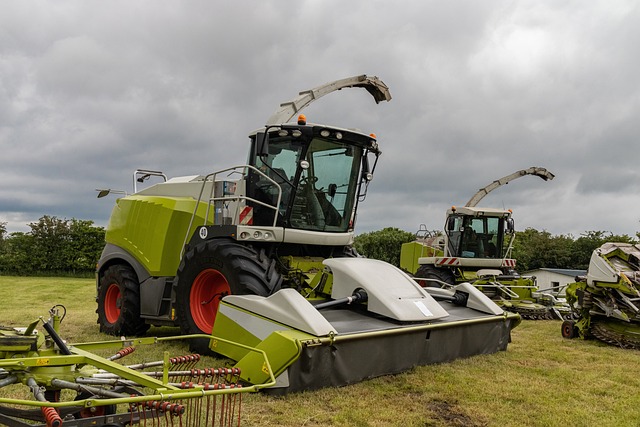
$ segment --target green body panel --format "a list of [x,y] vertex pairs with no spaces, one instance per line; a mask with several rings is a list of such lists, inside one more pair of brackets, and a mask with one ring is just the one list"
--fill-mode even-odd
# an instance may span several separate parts
[[[239,321],[229,318],[223,308],[226,304],[224,299],[217,314],[212,333],[213,337],[210,343],[210,349],[216,353],[237,361],[236,367],[241,369],[241,378],[251,383],[261,383],[270,378],[270,372],[276,377],[300,357],[302,349],[301,341],[315,340],[315,336],[296,330],[264,317],[241,309],[231,312],[247,315],[249,320]],[[230,340],[264,352],[268,357],[271,372],[264,362],[260,353],[256,353],[235,345],[230,345]],[[260,339],[253,334],[249,329],[268,334],[266,338]],[[218,340],[214,337],[226,337],[229,341]]]
[[291,269],[296,269],[304,272],[315,273],[322,271],[324,267],[323,262],[324,258],[318,257],[285,256],[281,257],[282,261]]
[[416,241],[412,242],[405,243],[401,245],[400,262],[400,268],[412,274],[415,274],[419,267],[418,259],[421,257],[426,257],[443,256],[443,252]]
[[[245,345],[253,347],[259,344],[261,340],[219,311],[216,316],[214,327],[212,333],[213,336],[233,337],[234,341],[239,342]],[[210,349],[216,353],[223,355],[234,360],[239,360],[250,352],[246,349],[232,345],[224,341],[219,341],[213,338],[210,342]]]
[[[276,377],[300,357],[302,350],[301,341],[310,339],[314,337],[305,333],[293,330],[287,330],[283,331],[275,331],[254,348],[264,351],[267,355],[271,368],[272,373]],[[241,377],[250,383],[265,383],[270,377],[270,372],[259,353],[249,352],[234,365],[242,371]]]
[[328,296],[331,292],[332,278],[332,274],[321,274],[324,270],[323,258],[320,257],[284,256],[280,258],[282,262],[288,269],[284,275],[284,280],[292,287],[297,287],[303,290],[303,295],[308,298],[324,294]]
[[[175,276],[180,262],[180,255],[184,241],[195,206],[196,201],[189,197],[166,197],[133,195],[119,199],[113,209],[106,233],[106,242],[120,247],[128,252],[140,262],[151,276]],[[197,216],[189,233],[189,237],[198,225],[203,223],[207,204],[201,203],[198,209]]]
[[590,335],[591,317],[589,313],[589,308],[578,308],[579,294],[583,294],[587,287],[586,282],[573,282],[575,283],[568,284],[565,290],[566,299],[570,306],[579,314],[579,318],[575,323],[580,338],[587,339]]

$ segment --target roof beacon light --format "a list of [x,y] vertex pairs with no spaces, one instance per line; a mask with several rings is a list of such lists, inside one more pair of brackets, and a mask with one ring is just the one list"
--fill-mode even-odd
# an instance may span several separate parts
[[300,114],[298,117],[298,122],[297,120],[298,125],[306,125],[306,120],[307,120],[305,115],[304,114]]

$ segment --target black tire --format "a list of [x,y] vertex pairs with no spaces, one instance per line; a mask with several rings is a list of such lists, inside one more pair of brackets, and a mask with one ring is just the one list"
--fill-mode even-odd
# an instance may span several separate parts
[[562,322],[561,331],[562,337],[568,339],[572,339],[578,336],[578,331],[574,321],[570,320],[566,320]]
[[[433,287],[442,288],[445,283],[449,285],[455,285],[455,279],[453,273],[447,269],[437,268],[431,265],[421,265],[415,273],[416,281],[423,287]],[[428,279],[426,280],[419,280],[421,279]]]
[[[248,294],[267,296],[281,288],[282,278],[276,269],[275,260],[268,257],[263,250],[259,251],[231,240],[214,239],[199,244],[185,254],[180,264],[176,278],[176,311],[180,328],[183,334],[211,334],[220,299],[227,294],[243,295]],[[192,339],[190,345],[191,350],[204,355],[210,352],[208,339]]]
[[140,294],[137,276],[131,267],[126,265],[114,265],[107,268],[101,275],[98,290],[98,307],[96,311],[98,315],[98,322],[100,326],[100,331],[112,335],[138,336],[144,334],[150,327],[140,316]]

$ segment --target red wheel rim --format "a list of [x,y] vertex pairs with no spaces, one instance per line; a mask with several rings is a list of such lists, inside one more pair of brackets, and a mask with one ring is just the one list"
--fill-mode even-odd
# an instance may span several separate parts
[[107,321],[112,324],[116,322],[120,316],[121,310],[120,311],[121,301],[121,295],[119,286],[116,284],[110,284],[107,289],[105,296],[104,306],[105,316]]
[[201,271],[192,284],[190,295],[190,305],[191,315],[197,327],[204,333],[208,334],[212,332],[213,327],[220,300],[223,295],[230,294],[230,287],[224,275],[215,269],[209,269]]

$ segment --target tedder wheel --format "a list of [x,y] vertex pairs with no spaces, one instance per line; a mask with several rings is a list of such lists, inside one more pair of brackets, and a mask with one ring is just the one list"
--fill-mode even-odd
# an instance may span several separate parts
[[570,320],[566,320],[562,322],[561,331],[562,335],[564,338],[571,339],[577,337],[578,333],[577,328],[574,321]]
[[[423,287],[435,287],[440,288],[444,286],[444,283],[451,285],[455,285],[455,279],[453,275],[449,270],[436,268],[431,265],[421,265],[415,273],[416,281]],[[421,279],[434,279],[432,280],[419,280]]]
[[[267,296],[280,289],[283,277],[275,270],[275,260],[269,258],[263,250],[259,251],[227,239],[216,239],[206,241],[194,247],[185,254],[179,267],[176,279],[176,310],[182,334],[211,334],[220,300],[224,296],[230,294],[250,294]],[[192,339],[191,350],[203,354],[209,353],[209,339]]]
[[[116,414],[117,410],[117,405],[107,405],[105,406],[95,406],[88,408],[84,408],[77,412],[73,414],[74,419],[79,419]],[[90,398],[95,397],[90,393],[86,392],[82,392],[76,396],[75,400],[81,400]]]
[[98,307],[96,311],[98,315],[98,322],[100,326],[100,331],[112,335],[130,335],[137,336],[145,333],[150,327],[140,317],[140,295],[137,277],[132,268],[126,265],[112,265],[101,274],[98,290]]

